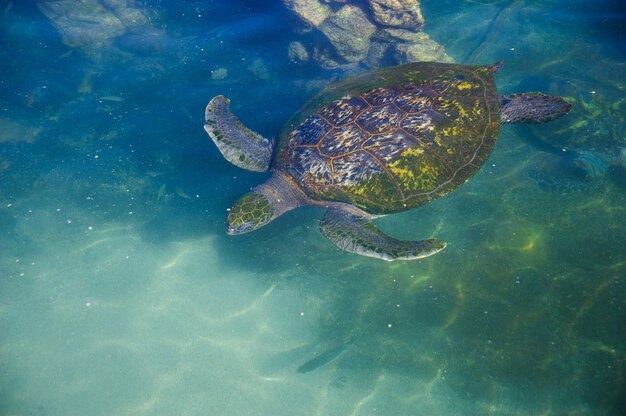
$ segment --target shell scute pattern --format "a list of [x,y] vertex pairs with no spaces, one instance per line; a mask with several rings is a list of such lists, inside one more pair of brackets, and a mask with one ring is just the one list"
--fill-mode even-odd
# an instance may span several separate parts
[[399,121],[404,114],[393,104],[388,104],[378,107],[372,107],[365,110],[360,114],[356,120],[356,124],[364,130],[370,133],[381,133],[386,131],[395,130]]
[[389,132],[372,136],[363,143],[363,148],[374,154],[380,161],[389,162],[396,159],[401,156],[402,152],[410,148],[418,146],[417,140],[401,130]]
[[353,121],[356,116],[363,110],[369,107],[368,103],[358,96],[348,95],[330,104],[318,112],[325,120],[335,126],[342,126]]
[[440,103],[439,112],[443,118],[436,128],[424,135],[429,141],[432,151],[442,159],[450,158],[450,155],[455,155],[456,164],[460,162],[468,163],[475,159],[485,134],[492,130],[498,130],[499,120],[494,124],[490,124],[480,116],[484,111],[484,101],[472,98],[456,98]]
[[437,93],[430,87],[426,85],[404,84],[403,87],[403,93],[397,96],[397,98],[393,103],[402,110],[408,113],[415,113],[426,109],[433,108],[434,102],[437,97]]
[[463,183],[483,164],[493,148],[499,129],[499,106],[492,72],[486,72],[479,67],[459,66],[452,70],[439,71],[439,66],[422,65],[417,70],[400,74],[398,80],[381,87],[347,89],[343,95],[316,109],[289,136],[280,163],[285,164],[309,196],[318,200],[333,200],[347,202],[373,213],[384,213],[398,211],[420,205],[446,193]]
[[400,87],[393,86],[385,88],[374,88],[361,94],[362,99],[364,100],[372,106],[379,106],[395,102],[399,93],[400,93],[401,89]]
[[370,137],[371,135],[352,123],[342,128],[336,128],[329,132],[320,142],[319,147],[320,153],[326,156],[334,157],[346,154],[354,151],[360,149],[362,143]]
[[333,164],[334,170],[333,178],[336,184],[340,184],[341,187],[357,186],[366,183],[373,176],[383,173],[381,164],[370,154],[364,151],[361,151],[348,154],[344,157],[336,159]]
[[288,171],[294,176],[301,178],[302,182],[315,187],[320,187],[329,186],[333,183],[332,174],[332,169],[331,165],[326,158],[322,155],[314,148],[299,148],[299,152],[295,152],[291,159],[291,163],[286,166]]
[[480,94],[481,84],[464,74],[457,71],[447,71],[434,78],[433,84],[438,91],[441,91],[441,94],[445,95],[450,94],[460,97],[473,97]]
[[420,141],[425,142],[421,138],[422,136],[426,137],[428,133],[433,131],[437,125],[448,122],[443,116],[436,111],[431,109],[427,109],[419,112],[407,114],[400,122],[400,128],[412,135],[412,136],[420,138]]
[[291,133],[289,140],[293,141],[294,144],[308,146],[312,146],[317,145],[320,139],[321,138],[332,129],[332,125],[321,116],[314,114],[307,118],[299,127]]

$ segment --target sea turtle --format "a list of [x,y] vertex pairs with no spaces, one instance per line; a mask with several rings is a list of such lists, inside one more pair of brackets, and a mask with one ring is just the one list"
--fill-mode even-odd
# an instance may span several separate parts
[[239,199],[228,213],[228,234],[239,234],[255,230],[290,210],[306,204],[327,208],[320,225],[322,233],[340,248],[349,252],[391,261],[423,258],[443,250],[447,244],[438,240],[402,241],[385,235],[372,221],[376,217],[413,208],[446,194],[465,182],[481,167],[493,149],[501,123],[542,123],[558,118],[569,111],[571,105],[560,98],[537,93],[497,95],[494,74],[502,65],[478,66],[437,63],[412,63],[368,72],[332,84],[314,98],[300,111],[289,119],[281,131],[277,151],[273,153],[273,142],[248,129],[230,112],[228,99],[222,96],[213,97],[205,109],[205,129],[225,158],[236,166],[253,171],[267,171],[273,156],[272,177]]

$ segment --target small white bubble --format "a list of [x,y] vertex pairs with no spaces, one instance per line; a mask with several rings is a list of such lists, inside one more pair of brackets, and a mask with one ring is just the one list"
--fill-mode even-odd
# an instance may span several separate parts
[[90,232],[91,230],[92,232],[93,228],[92,226],[88,226],[87,228]]
[[86,301],[85,306],[89,308],[90,307],[92,306],[91,302],[87,302]]
[[304,312],[300,312],[300,316],[304,316]]
[[392,326],[392,324],[390,323],[386,326],[389,328],[393,327]]
[[67,224],[71,224],[72,222],[72,220],[68,219],[67,221],[66,219]]
[[516,49],[513,47],[511,47],[510,50],[513,51]]

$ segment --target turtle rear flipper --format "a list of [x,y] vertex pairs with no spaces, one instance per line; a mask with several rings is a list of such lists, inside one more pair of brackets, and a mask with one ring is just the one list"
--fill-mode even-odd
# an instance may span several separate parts
[[538,92],[523,93],[504,95],[500,95],[501,115],[501,124],[515,124],[522,123],[539,124],[548,122],[556,119],[568,113],[571,108],[571,104],[559,97],[546,95]]
[[348,209],[334,208],[329,208],[321,221],[320,226],[322,233],[341,249],[355,254],[382,259],[388,261],[418,259],[432,255],[444,249],[447,244],[435,239],[416,241],[405,241],[392,238],[380,231],[369,218],[357,214]]
[[230,100],[223,96],[215,96],[208,104],[205,111],[205,129],[226,160],[239,167],[247,170],[259,172],[267,171],[271,159],[273,148],[273,143],[267,139],[245,127],[237,117],[233,115],[229,108]]

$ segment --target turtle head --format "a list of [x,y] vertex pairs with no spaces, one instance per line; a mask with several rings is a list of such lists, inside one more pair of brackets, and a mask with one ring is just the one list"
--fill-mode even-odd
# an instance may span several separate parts
[[266,196],[262,194],[253,192],[249,192],[239,199],[229,211],[227,218],[228,224],[227,233],[231,235],[241,234],[256,230],[271,221],[274,217],[274,211],[272,205]]
[[560,97],[551,96],[536,92],[529,93],[520,93],[500,96],[501,114],[501,124],[515,124],[522,123],[539,124],[548,122],[556,119],[568,113],[572,106],[567,101]]

